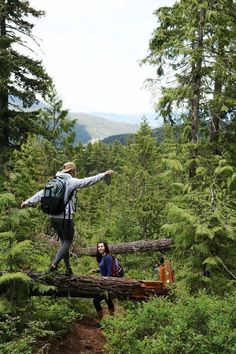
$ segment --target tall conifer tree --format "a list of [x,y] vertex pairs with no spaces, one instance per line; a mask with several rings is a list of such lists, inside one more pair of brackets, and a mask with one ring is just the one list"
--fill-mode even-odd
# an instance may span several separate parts
[[29,108],[36,102],[36,94],[38,93],[44,96],[51,82],[40,61],[21,53],[22,49],[28,49],[28,39],[34,40],[32,33],[33,24],[28,21],[28,17],[31,16],[38,18],[44,15],[44,11],[39,11],[34,9],[30,6],[29,1],[21,0],[0,0],[0,144],[2,152],[12,146],[17,147],[25,140],[28,132],[37,132],[38,125],[38,118],[37,113],[23,111],[17,107],[20,101],[20,107]]
[[[149,44],[150,53],[142,62],[147,62],[157,67],[157,78],[151,82],[161,86],[161,96],[156,107],[161,113],[165,119],[173,124],[173,111],[178,107],[187,115],[191,129],[190,140],[193,145],[193,151],[199,137],[199,126],[210,123],[210,130],[211,140],[217,142],[219,137],[220,122],[224,117],[224,112],[231,108],[235,103],[235,80],[236,76],[235,53],[236,46],[235,35],[236,27],[234,14],[236,7],[235,1],[229,0],[216,1],[212,0],[205,1],[181,0],[172,7],[161,7],[156,12],[158,26],[155,30]],[[190,163],[190,176],[195,176],[196,166]]]

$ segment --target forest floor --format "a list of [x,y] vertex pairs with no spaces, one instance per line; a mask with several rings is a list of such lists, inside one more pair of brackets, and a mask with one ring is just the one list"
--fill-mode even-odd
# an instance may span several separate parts
[[[52,339],[46,342],[45,341],[38,343],[37,348],[34,352],[34,354],[106,354],[105,348],[106,340],[102,329],[97,328],[98,321],[97,317],[92,314],[84,314],[82,318],[77,321],[70,331],[62,337]],[[114,316],[122,316],[124,312],[124,309],[121,303],[116,299],[114,299],[114,303],[116,311]],[[104,320],[110,317],[109,312],[106,306],[103,306],[104,316]]]
[[36,350],[35,354],[99,354],[104,354],[105,337],[104,337],[102,329],[97,328],[98,319],[92,316],[85,316],[77,322],[73,328],[70,333],[61,338],[54,339],[49,342],[45,343],[41,343],[40,347]]
[[48,354],[78,354],[87,353],[96,354],[100,354],[104,353],[103,348],[104,348],[105,340],[102,330],[97,328],[97,319],[93,317],[84,317],[78,322],[70,333],[70,334],[65,337],[66,338],[54,340],[51,344],[49,349]]

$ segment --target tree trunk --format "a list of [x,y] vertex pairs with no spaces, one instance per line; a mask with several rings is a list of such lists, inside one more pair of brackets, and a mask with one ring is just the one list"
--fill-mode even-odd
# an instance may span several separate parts
[[192,113],[191,136],[191,143],[193,144],[190,155],[189,177],[192,178],[196,175],[196,165],[197,151],[195,146],[198,140],[199,111],[200,97],[202,73],[201,74],[202,66],[202,62],[203,40],[204,35],[205,15],[205,9],[201,8],[199,12],[199,26],[198,31],[197,46],[194,50],[198,49],[198,57],[195,64],[193,64],[192,71],[192,92],[193,96],[192,101]]
[[[159,251],[161,252],[169,250],[171,247],[171,239],[165,239],[163,240],[143,240],[126,243],[115,244],[109,245],[110,252],[114,254],[129,253],[133,253],[137,251]],[[92,256],[96,256],[97,251],[97,247],[80,248],[75,245],[72,250],[72,253],[78,256],[83,255]]]
[[[214,145],[215,143],[215,149],[214,149],[216,153],[218,152],[217,145],[219,138],[219,131],[220,123],[221,113],[220,115],[219,111],[214,111],[214,108],[211,113],[211,125],[210,136],[210,140]],[[214,87],[214,97],[216,100],[218,95],[218,98],[221,94],[222,86],[221,81],[216,78],[215,80]]]
[[[213,101],[218,102],[213,107],[211,111],[211,125],[210,136],[210,140],[213,144],[214,153],[219,154],[218,142],[219,138],[220,123],[220,119],[222,119],[221,107],[221,103],[219,99],[222,95],[222,88],[223,84],[221,76],[221,72],[220,75],[216,70],[215,77],[214,86],[213,97]],[[218,39],[219,43],[218,56],[220,57],[224,57],[225,53],[224,46],[220,38]]]
[[54,286],[56,290],[50,290],[47,292],[42,294],[36,289],[31,289],[30,294],[32,296],[37,296],[41,295],[45,296],[72,297],[77,297],[92,298],[97,295],[102,294],[110,294],[112,297],[122,299],[146,300],[153,296],[159,296],[168,294],[168,289],[163,282],[157,281],[149,281],[130,279],[95,276],[71,276],[59,275],[54,273],[46,274],[44,273],[28,272],[28,276],[37,282],[46,285]]
[[[7,84],[9,76],[8,64],[6,64],[6,58],[7,52],[9,48],[9,45],[7,41],[3,41],[3,42],[0,46],[0,53],[1,57],[0,62],[0,78],[1,82],[0,95],[0,125],[1,123],[0,130],[0,150],[2,153],[9,144],[9,123],[8,100],[8,89]],[[0,16],[0,36],[5,39],[7,34],[6,31],[6,21],[3,9]],[[0,4],[3,6],[5,4]]]

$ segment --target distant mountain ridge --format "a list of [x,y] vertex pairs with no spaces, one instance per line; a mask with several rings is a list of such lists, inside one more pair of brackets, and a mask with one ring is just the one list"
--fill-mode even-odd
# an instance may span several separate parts
[[152,128],[156,128],[162,125],[162,118],[155,112],[143,113],[137,114],[139,113],[127,114],[108,113],[100,112],[92,112],[88,114],[90,114],[93,116],[97,116],[105,118],[115,122],[129,122],[129,124],[134,124],[139,125],[144,117],[145,118],[146,118],[149,124]]
[[[109,144],[108,145],[113,143],[116,141],[120,142],[122,145],[126,145],[134,139],[135,135],[130,133],[128,134],[120,134],[112,136],[110,136],[102,140],[102,143],[107,144]],[[159,127],[152,130],[153,134],[153,138],[155,138],[158,142],[162,142],[164,139],[164,132],[163,127]],[[175,134],[176,140],[178,137],[178,133]]]
[[[79,143],[80,142],[84,143],[93,142],[99,140],[103,140],[109,137],[127,135],[136,133],[143,118],[144,116],[152,127],[157,126],[161,123],[156,119],[158,117],[156,113],[138,114],[127,114],[105,113],[94,113],[70,112],[69,110],[69,118],[76,120],[75,129],[76,136],[75,143]],[[47,106],[46,102],[39,101],[27,108],[23,107],[22,101],[18,98],[13,96],[9,96],[9,103],[11,108],[16,110],[21,109],[28,112],[46,108]],[[127,137],[120,137],[126,141]]]
[[80,142],[84,143],[93,142],[98,140],[102,140],[110,136],[122,134],[131,134],[135,133],[138,129],[138,124],[132,124],[124,122],[116,122],[105,118],[82,113],[70,112],[69,117],[76,120],[75,130],[76,134],[76,142]]

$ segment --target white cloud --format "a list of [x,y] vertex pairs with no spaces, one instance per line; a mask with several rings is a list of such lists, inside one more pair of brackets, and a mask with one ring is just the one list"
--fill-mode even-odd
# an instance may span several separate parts
[[41,46],[45,54],[41,57],[48,72],[53,78],[57,89],[64,102],[66,108],[79,111],[95,111],[121,113],[144,113],[152,111],[152,104],[150,100],[150,94],[141,88],[145,79],[154,73],[153,69],[139,66],[138,61],[146,56],[148,49],[148,42],[156,25],[156,18],[152,13],[159,7],[173,3],[173,0],[69,0],[50,0],[31,0],[30,3],[34,8],[46,10],[46,17],[35,21],[34,33],[43,40]]

